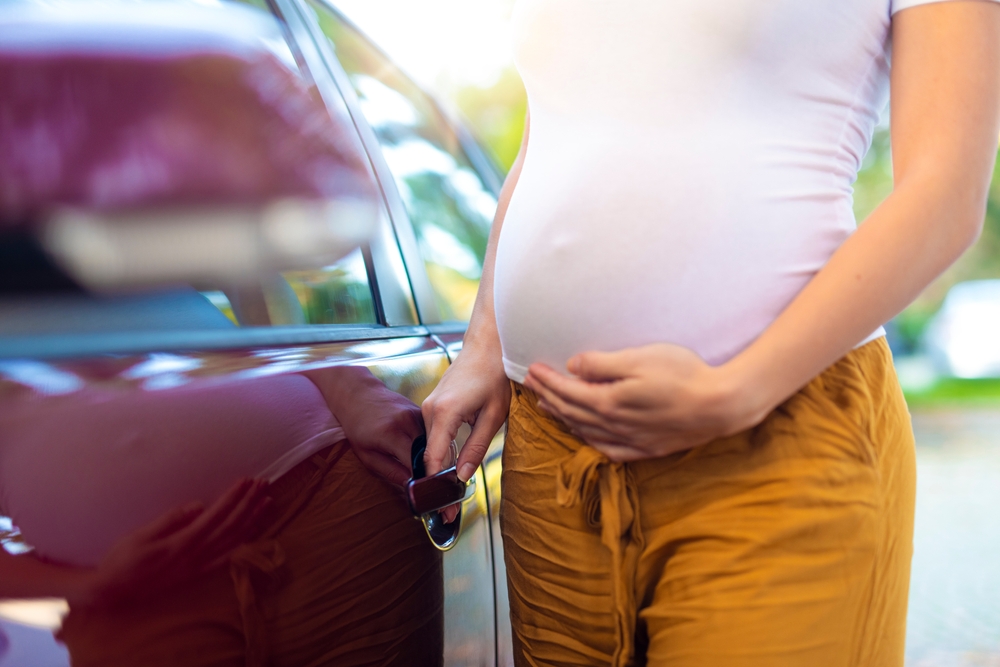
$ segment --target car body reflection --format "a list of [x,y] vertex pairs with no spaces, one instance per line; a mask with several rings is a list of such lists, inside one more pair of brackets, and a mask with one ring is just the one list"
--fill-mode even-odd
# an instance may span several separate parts
[[[29,86],[0,98],[0,115],[17,119],[17,128],[0,125],[0,164],[0,186],[17,185],[0,193],[0,529],[1,556],[83,567],[97,563],[117,539],[186,502],[212,503],[240,477],[267,477],[273,502],[255,524],[255,534],[215,569],[162,591],[100,607],[58,599],[0,599],[0,667],[31,665],[261,664],[493,665],[505,654],[502,560],[495,558],[500,436],[488,465],[467,488],[460,518],[447,540],[433,539],[405,500],[410,448],[423,429],[418,407],[453,360],[478,281],[495,194],[485,171],[469,159],[455,130],[423,93],[397,73],[385,81],[371,73],[372,103],[361,110],[340,63],[320,48],[336,12],[301,0],[201,2],[197,0],[25,0],[0,8],[0,28],[17,38],[0,43],[1,86],[13,86],[30,60],[37,84],[53,73],[72,78],[79,91],[70,124]],[[168,78],[175,95],[123,102],[99,87],[103,58],[114,60],[135,90],[167,90],[156,82]],[[33,163],[67,157],[52,189],[31,178]],[[61,128],[47,153],[32,149],[30,124]],[[77,224],[70,243],[52,243],[47,230],[60,221]],[[101,264],[83,256],[110,238],[118,259]],[[100,121],[87,105],[112,110],[121,123]],[[352,32],[356,54],[376,53],[360,35]],[[59,53],[45,68],[32,60],[47,50]],[[118,144],[138,150],[107,156],[102,151]],[[228,63],[227,67],[183,67],[186,62]],[[213,141],[169,140],[193,133]],[[377,124],[383,144],[369,142]]]
[[[365,467],[337,419],[337,412],[363,416],[384,439],[396,433],[407,445],[413,436],[399,427],[416,405],[375,378],[370,367],[418,401],[429,391],[446,361],[440,351],[419,338],[395,342],[396,358],[377,359],[349,346],[314,347],[294,355],[158,354],[100,362],[33,363],[2,374],[0,428],[5,441],[0,453],[0,486],[23,543],[35,546],[37,556],[75,565],[92,565],[117,536],[150,520],[169,507],[192,499],[210,500],[241,475],[274,477],[275,505],[263,521],[264,539],[241,547],[241,558],[279,581],[257,585],[257,571],[248,578],[268,636],[296,636],[294,664],[337,658],[335,664],[370,664],[374,657],[402,651],[400,664],[439,664],[443,659],[443,573],[441,556],[410,513],[399,489]],[[209,622],[195,609],[214,609],[223,616],[213,620],[244,623],[238,606],[220,610],[217,591],[235,574],[222,570],[211,576],[219,581],[198,581],[161,599],[108,612],[70,611],[61,634],[71,651],[100,664],[115,664],[125,656],[163,659],[178,650],[190,650],[176,630],[163,644],[162,623]],[[285,473],[279,462],[302,441],[317,440],[317,452]],[[335,386],[336,391],[320,392],[309,377]],[[309,481],[331,460],[317,487],[309,488]],[[58,377],[59,392],[41,393]],[[164,387],[156,379],[181,376]],[[63,378],[75,378],[72,392]]]

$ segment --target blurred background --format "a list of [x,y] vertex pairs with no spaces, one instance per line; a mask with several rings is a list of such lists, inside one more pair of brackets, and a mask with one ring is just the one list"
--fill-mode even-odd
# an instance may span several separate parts
[[[887,327],[898,370],[911,409],[918,443],[918,500],[906,663],[911,667],[1000,666],[1000,418],[1000,174],[991,189],[985,226],[980,241]],[[413,77],[437,94],[442,104],[464,119],[504,171],[512,164],[520,144],[526,106],[524,91],[511,60],[508,25],[513,0],[339,0],[336,4]],[[886,111],[855,187],[855,213],[861,222],[892,189],[891,150]]]

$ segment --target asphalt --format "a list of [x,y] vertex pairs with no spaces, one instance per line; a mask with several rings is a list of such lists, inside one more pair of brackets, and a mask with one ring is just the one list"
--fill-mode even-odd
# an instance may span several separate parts
[[907,667],[1000,667],[1000,410],[927,410],[914,412],[913,421],[917,444],[918,482],[915,539],[907,638]]

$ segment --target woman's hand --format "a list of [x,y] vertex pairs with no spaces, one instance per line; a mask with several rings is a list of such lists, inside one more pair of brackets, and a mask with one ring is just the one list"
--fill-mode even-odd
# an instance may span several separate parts
[[462,351],[422,406],[423,417],[429,435],[425,458],[428,475],[435,474],[444,468],[450,455],[450,445],[463,423],[471,424],[472,431],[462,448],[456,465],[459,478],[465,482],[472,477],[484,458],[490,443],[505,421],[510,403],[510,386],[504,370],[499,348],[486,350],[470,346]]
[[404,486],[412,474],[410,459],[412,442],[425,432],[420,408],[407,398],[390,389],[364,366],[338,366],[303,372],[320,390],[330,409],[341,425],[349,442],[362,464],[372,472],[396,486]]
[[79,590],[67,596],[71,604],[82,606],[109,606],[164,591],[224,564],[234,549],[254,536],[257,530],[256,521],[271,500],[265,495],[268,484],[264,481],[241,480],[207,509],[197,502],[169,512],[153,522],[125,536],[115,543],[98,566],[88,574]]
[[748,383],[740,380],[726,366],[711,367],[689,349],[667,344],[656,344],[610,353],[590,352],[574,356],[566,365],[572,377],[567,377],[542,364],[532,364],[524,385],[539,395],[539,406],[566,424],[574,434],[615,461],[628,461],[666,456],[751,427],[764,418],[771,407],[759,403]]
[[[441,381],[421,406],[428,435],[428,442],[424,457],[427,474],[432,475],[444,469],[451,456],[451,444],[463,423],[471,424],[472,431],[460,451],[456,465],[459,478],[466,482],[473,476],[485,457],[490,443],[505,422],[510,404],[510,386],[503,367],[498,340],[495,346],[482,347],[466,346],[445,373]],[[441,511],[449,524],[457,516],[458,506],[452,506]]]

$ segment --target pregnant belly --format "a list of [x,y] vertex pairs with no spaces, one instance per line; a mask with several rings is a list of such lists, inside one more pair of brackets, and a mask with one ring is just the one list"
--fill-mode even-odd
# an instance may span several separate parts
[[675,343],[693,350],[712,365],[722,363],[752,342],[779,314],[854,229],[849,197],[835,198],[815,187],[815,196],[789,197],[775,191],[775,184],[788,184],[778,173],[763,178],[735,178],[732,161],[681,167],[617,158],[602,163],[624,165],[614,170],[562,163],[545,156],[532,165],[530,152],[502,228],[496,264],[495,285],[496,314],[508,375],[520,382],[529,363],[544,362],[561,371],[570,356],[587,350],[615,350],[657,342]]
[[6,407],[0,419],[0,504],[40,556],[75,565],[94,565],[117,538],[182,504],[196,500],[210,504],[239,477],[277,477],[314,452],[344,437],[317,388],[306,377],[286,374],[228,383],[206,382],[153,391],[88,389],[64,396],[31,399]]

